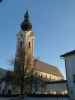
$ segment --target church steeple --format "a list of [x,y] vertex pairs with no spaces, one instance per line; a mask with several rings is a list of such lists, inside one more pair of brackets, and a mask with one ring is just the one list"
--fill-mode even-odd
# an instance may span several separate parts
[[27,10],[24,16],[24,20],[21,24],[21,28],[23,31],[27,31],[32,30],[32,25],[30,21],[30,17],[28,11],[29,10]]

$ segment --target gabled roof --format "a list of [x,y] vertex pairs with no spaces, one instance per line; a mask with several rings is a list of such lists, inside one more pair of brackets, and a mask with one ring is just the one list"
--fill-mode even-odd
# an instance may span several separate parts
[[60,56],[61,57],[65,57],[70,55],[75,54],[75,50],[73,50],[71,51],[66,53]]
[[45,72],[46,73],[51,74],[51,73],[57,76],[59,76],[63,78],[63,76],[57,67],[53,65],[50,65],[42,61],[38,60],[36,60],[35,64],[34,69],[41,72]]

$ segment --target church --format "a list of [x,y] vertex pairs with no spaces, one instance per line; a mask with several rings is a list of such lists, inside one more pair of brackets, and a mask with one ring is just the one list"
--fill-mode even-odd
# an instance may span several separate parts
[[[16,48],[16,52],[14,64],[14,72],[10,72],[15,74],[10,75],[8,75],[12,77],[12,79],[11,77],[9,81],[8,80],[9,86],[8,85],[4,87],[7,87],[7,90],[6,88],[7,92],[10,87],[10,90],[14,92],[11,93],[13,94],[16,93],[14,94],[20,93],[20,86],[21,84],[21,89],[24,90],[24,93],[30,93],[34,94],[32,93],[39,94],[56,94],[54,95],[59,94],[64,95],[68,93],[67,88],[67,83],[59,69],[55,66],[54,65],[50,65],[40,60],[35,58],[34,52],[35,44],[35,34],[32,30],[32,24],[30,20],[30,17],[28,11],[25,12],[27,13],[25,13],[23,22],[21,24],[21,30],[16,34],[17,38]],[[33,76],[33,81],[31,78],[31,82],[29,79],[30,75]],[[16,80],[16,82],[13,82],[13,80]],[[7,80],[5,81],[7,84]],[[14,91],[14,87],[16,88]],[[31,85],[29,84],[32,83]],[[13,77],[14,76],[14,79]]]
[[[46,64],[46,63],[35,58],[34,57],[34,50],[35,46],[34,48],[35,40],[35,33],[33,33],[32,28],[32,22],[31,24],[29,16],[28,11],[27,11],[24,17],[24,20],[21,24],[21,31],[17,33],[17,44],[16,48],[17,46],[16,51],[16,62],[18,65],[18,61],[20,64],[20,61],[23,61],[24,65],[24,70],[25,70],[27,66],[27,72],[29,72],[32,68],[33,67],[34,71],[35,69],[34,73],[41,77],[45,79],[52,80],[63,80],[64,78],[63,76],[57,67],[53,65]],[[14,69],[17,73],[18,75],[18,73],[21,69],[19,68],[22,66],[19,67],[16,65]]]

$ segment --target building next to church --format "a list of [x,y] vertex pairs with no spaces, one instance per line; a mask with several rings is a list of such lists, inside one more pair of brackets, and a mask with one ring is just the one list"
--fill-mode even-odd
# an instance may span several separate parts
[[[64,79],[63,75],[62,74],[56,66],[52,65],[50,65],[44,62],[39,60],[39,59],[34,58],[34,50],[35,46],[34,48],[35,40],[35,34],[32,30],[32,24],[30,20],[30,18],[27,10],[26,13],[25,13],[23,22],[21,24],[21,29],[17,34],[17,39],[16,50],[16,54],[14,66],[14,73],[16,73],[16,78],[18,82],[19,83],[24,80],[27,74],[30,75],[28,74],[32,72],[33,69],[33,75],[34,79],[32,80],[34,80],[32,86],[32,93],[43,94],[61,94],[63,95],[68,93],[67,87],[67,83]],[[29,90],[30,90],[30,87],[28,86],[24,83],[23,86],[24,84],[24,89]],[[19,88],[18,85],[13,85],[18,88],[17,90],[19,90]],[[13,86],[11,82],[10,81],[11,87]],[[31,82],[29,81],[28,81],[29,83]],[[15,93],[14,91],[13,93]]]
[[73,50],[71,51],[66,53],[60,56],[64,58],[65,62],[66,76],[68,86],[68,90],[69,94],[71,100],[75,100],[75,50]]

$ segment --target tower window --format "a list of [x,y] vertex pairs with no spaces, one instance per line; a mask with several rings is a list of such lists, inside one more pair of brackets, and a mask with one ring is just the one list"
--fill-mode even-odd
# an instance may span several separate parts
[[22,48],[22,41],[20,41],[20,48]]
[[30,45],[30,41],[29,44],[29,49],[31,46]]

